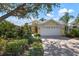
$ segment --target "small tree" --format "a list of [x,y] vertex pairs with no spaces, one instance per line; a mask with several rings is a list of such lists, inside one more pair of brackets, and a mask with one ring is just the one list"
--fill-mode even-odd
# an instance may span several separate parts
[[64,31],[65,29],[64,34],[65,32],[65,35],[68,30],[68,22],[69,22],[72,17],[73,19],[73,16],[71,14],[70,16],[68,12],[67,12],[63,15],[65,16],[62,16],[59,20],[63,21],[63,22],[65,26]]
[[75,20],[75,23],[78,24],[79,24],[79,14],[78,14]]

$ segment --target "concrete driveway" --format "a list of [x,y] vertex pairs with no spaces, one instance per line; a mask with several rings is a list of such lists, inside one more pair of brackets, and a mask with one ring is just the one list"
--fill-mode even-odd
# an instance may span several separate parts
[[79,39],[77,38],[70,38],[58,36],[59,37],[55,36],[57,37],[42,37],[42,41],[44,49],[44,56],[79,56]]

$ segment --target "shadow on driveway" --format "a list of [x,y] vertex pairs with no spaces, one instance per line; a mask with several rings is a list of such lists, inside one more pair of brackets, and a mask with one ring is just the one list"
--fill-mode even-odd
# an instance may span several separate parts
[[44,56],[78,56],[79,55],[79,51],[75,51],[74,49],[70,48],[67,46],[66,45],[64,46],[65,48],[60,47],[56,46],[54,45],[56,44],[52,44],[48,46],[47,47],[49,48],[44,50],[47,52],[44,52]]
[[77,40],[74,38],[68,38],[64,36],[43,36],[41,37],[44,49],[44,56],[79,56],[79,40]]
[[70,38],[63,36],[41,36],[42,39],[57,39],[60,40],[58,39],[65,40],[69,40]]

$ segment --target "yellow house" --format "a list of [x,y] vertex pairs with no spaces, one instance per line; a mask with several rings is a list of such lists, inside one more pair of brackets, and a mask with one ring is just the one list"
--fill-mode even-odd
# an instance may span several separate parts
[[32,24],[32,32],[34,33],[38,33],[42,36],[46,36],[59,35],[63,35],[64,33],[62,31],[64,27],[63,24],[61,24],[58,22],[54,20],[47,20],[45,21],[33,21]]

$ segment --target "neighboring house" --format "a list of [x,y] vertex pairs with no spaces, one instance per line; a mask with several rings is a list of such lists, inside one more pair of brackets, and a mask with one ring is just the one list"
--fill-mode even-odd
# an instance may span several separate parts
[[71,22],[69,27],[71,28],[71,29],[75,27],[78,28],[79,28],[79,24],[76,24],[75,20],[74,22]]
[[37,32],[42,36],[50,36],[59,35],[63,35],[63,31],[62,33],[64,27],[63,24],[59,24],[61,23],[54,21],[56,20],[48,20],[44,21],[33,21],[32,26],[32,31],[36,30],[33,28],[36,28],[37,25]]

